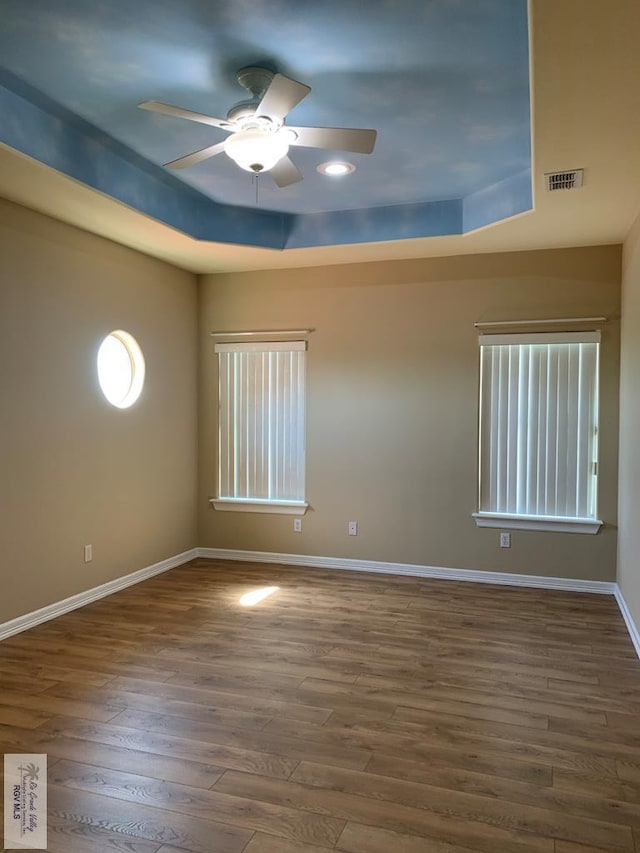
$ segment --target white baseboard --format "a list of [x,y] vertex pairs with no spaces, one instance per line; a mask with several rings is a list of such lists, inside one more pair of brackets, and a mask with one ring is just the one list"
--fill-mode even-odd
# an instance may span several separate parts
[[616,585],[615,597],[633,644],[638,657],[640,659],[640,632],[637,627],[621,591],[619,585]]
[[0,624],[0,640],[21,632],[125,588],[183,564],[198,557],[212,559],[270,563],[308,567],[379,573],[480,583],[487,583],[614,595],[639,658],[640,654],[640,634],[617,583],[475,570],[460,569],[331,557],[213,548],[194,548],[147,567],[11,620]]
[[212,548],[197,548],[198,556],[202,558],[256,562],[277,563],[307,567],[337,569],[366,572],[413,576],[451,580],[520,586],[614,595],[617,587],[616,582],[607,582],[528,575],[476,570],[460,569],[331,557]]
[[99,599],[108,596],[121,589],[134,585],[155,575],[176,567],[197,557],[199,550],[194,548],[147,567],[70,597],[4,623],[0,623],[0,640],[21,632]]

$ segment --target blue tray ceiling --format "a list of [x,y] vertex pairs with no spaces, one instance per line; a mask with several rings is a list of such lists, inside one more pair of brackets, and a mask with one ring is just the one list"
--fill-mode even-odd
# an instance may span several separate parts
[[[31,0],[26,11],[24,0],[4,0],[0,45],[0,141],[199,239],[283,248],[463,233],[531,208],[529,70],[526,0],[394,0],[374,3],[352,0],[309,5],[289,0],[153,0],[89,2],[77,0]],[[223,154],[175,174],[162,169],[162,163],[225,138],[224,131],[136,109],[139,102],[152,98],[221,117],[247,93],[235,81],[235,71],[247,64],[263,64],[312,86],[312,92],[288,115],[289,124],[377,128],[379,137],[372,156],[292,147],[290,155],[304,174],[304,181],[278,190],[267,175],[261,176],[258,205],[251,178]],[[317,173],[318,164],[337,157],[356,164],[356,172],[338,180]]]

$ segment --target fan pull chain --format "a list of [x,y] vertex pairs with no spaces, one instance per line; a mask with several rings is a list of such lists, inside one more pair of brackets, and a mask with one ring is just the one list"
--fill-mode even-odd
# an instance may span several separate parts
[[257,206],[259,203],[259,182],[258,184],[259,173],[255,172],[252,172],[252,182],[255,186],[255,201]]

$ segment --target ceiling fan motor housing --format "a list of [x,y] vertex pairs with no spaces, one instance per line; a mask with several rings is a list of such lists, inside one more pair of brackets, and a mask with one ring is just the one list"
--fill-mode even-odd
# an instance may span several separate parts
[[255,98],[248,100],[244,100],[239,102],[230,108],[227,114],[227,119],[231,122],[238,124],[242,124],[243,120],[245,120],[253,118],[260,102],[260,98]]

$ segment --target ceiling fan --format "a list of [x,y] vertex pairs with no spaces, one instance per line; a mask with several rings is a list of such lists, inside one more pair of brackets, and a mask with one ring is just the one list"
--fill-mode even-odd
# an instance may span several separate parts
[[230,134],[225,140],[164,164],[167,168],[179,169],[194,165],[223,151],[243,169],[256,175],[269,171],[278,187],[284,187],[302,180],[303,175],[288,156],[289,146],[331,149],[369,154],[373,151],[377,135],[375,130],[361,129],[312,127],[295,127],[284,124],[287,114],[310,92],[312,88],[283,75],[260,67],[246,67],[237,72],[237,80],[251,95],[250,99],[239,102],[229,110],[225,119],[217,118],[156,101],[148,101],[138,104],[140,108],[217,127]]

